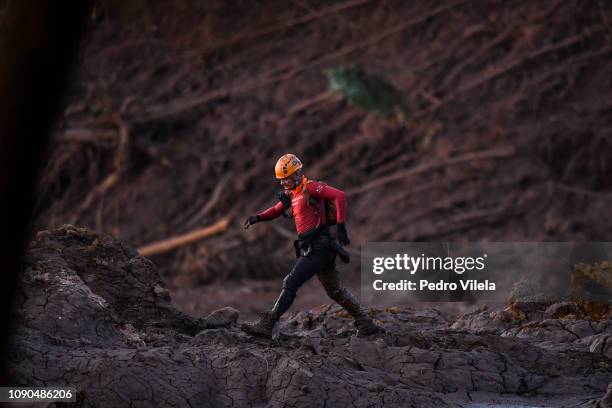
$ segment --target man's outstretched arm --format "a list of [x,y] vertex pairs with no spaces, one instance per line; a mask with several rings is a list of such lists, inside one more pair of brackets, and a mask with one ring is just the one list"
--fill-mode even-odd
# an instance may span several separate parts
[[273,206],[254,216],[251,216],[247,218],[244,224],[244,228],[247,229],[252,225],[258,222],[271,220],[277,218],[284,212],[285,208],[282,202],[280,201]]

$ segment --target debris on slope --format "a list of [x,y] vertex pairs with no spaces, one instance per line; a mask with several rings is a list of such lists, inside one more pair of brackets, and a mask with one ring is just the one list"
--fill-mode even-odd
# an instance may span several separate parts
[[[179,235],[213,223],[231,212],[245,217],[276,202],[272,171],[275,159],[288,151],[300,155],[307,175],[348,191],[351,235],[355,243],[366,241],[486,240],[491,241],[607,241],[612,222],[606,214],[612,185],[610,154],[612,42],[610,23],[612,2],[585,0],[544,2],[396,1],[314,1],[309,3],[277,1],[243,2],[178,0],[158,3],[134,2],[131,14],[113,2],[97,9],[72,92],[55,134],[55,144],[40,187],[40,229],[55,228],[67,222],[110,233],[137,246]],[[190,283],[207,283],[214,279],[274,277],[279,271],[258,263],[261,252],[275,257],[275,264],[293,249],[278,228],[261,226],[242,235],[240,223],[232,223],[226,234],[154,258],[165,276],[182,275]],[[375,117],[391,115],[405,109],[414,122],[401,127],[385,123]],[[321,103],[332,78],[332,90],[340,86],[344,102]],[[395,212],[378,211],[382,197]],[[489,150],[510,152],[502,155],[481,155]],[[363,72],[345,67],[363,67]],[[232,256],[241,247],[242,256]]]
[[317,309],[292,314],[282,321],[273,340],[251,338],[237,328],[238,311],[226,307],[203,319],[192,318],[175,309],[154,264],[119,241],[67,225],[58,230],[39,232],[29,251],[16,310],[19,321],[13,334],[10,370],[16,386],[72,386],[78,390],[78,406],[127,406],[134,402],[143,406],[268,407],[403,407],[408,406],[431,407],[469,406],[479,401],[506,401],[510,398],[532,401],[566,401],[603,396],[611,379],[612,319],[538,318],[525,323],[501,319],[502,312],[481,309],[454,320],[435,309],[392,308],[370,312],[389,331],[382,336],[357,337],[352,322],[337,306],[326,305]]

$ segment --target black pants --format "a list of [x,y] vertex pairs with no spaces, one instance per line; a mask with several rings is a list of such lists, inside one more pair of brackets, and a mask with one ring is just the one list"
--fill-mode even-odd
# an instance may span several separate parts
[[329,297],[335,301],[355,318],[365,318],[365,313],[349,291],[341,285],[338,272],[335,267],[335,263],[336,253],[332,246],[330,240],[335,239],[328,235],[321,235],[310,241],[310,250],[308,254],[299,258],[296,262],[290,273],[284,278],[282,291],[271,312],[277,320],[289,309],[294,300],[300,287],[316,274]]

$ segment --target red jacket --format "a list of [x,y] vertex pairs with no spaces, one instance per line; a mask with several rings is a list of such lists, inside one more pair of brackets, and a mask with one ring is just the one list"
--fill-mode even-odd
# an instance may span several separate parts
[[[295,188],[288,191],[291,198],[291,207],[296,227],[297,233],[302,234],[320,225],[327,224],[323,199],[334,199],[337,213],[337,223],[344,223],[346,219],[346,195],[343,191],[323,183],[315,181],[310,181],[304,176],[302,182]],[[284,210],[283,204],[279,201],[277,204],[260,213],[261,220],[271,220],[280,216]],[[304,197],[303,188],[305,182],[309,195],[313,198],[318,199],[318,205],[309,205],[307,201]]]

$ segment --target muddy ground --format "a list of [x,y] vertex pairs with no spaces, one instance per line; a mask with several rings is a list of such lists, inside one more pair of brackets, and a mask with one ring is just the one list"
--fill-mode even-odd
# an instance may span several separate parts
[[337,305],[327,304],[312,310],[289,313],[280,323],[272,340],[252,338],[238,328],[241,310],[227,307],[203,318],[194,318],[176,309],[155,265],[122,242],[67,225],[57,230],[40,232],[30,247],[16,310],[18,324],[13,334],[10,371],[16,385],[76,387],[78,393],[76,406],[122,406],[285,407],[474,407],[481,403],[514,404],[518,406],[608,406],[601,401],[612,378],[612,314],[580,318],[575,305],[521,305],[524,317],[512,311],[481,309],[454,316],[433,308],[402,308],[370,309],[370,313],[386,330],[385,335],[357,336],[351,320]]

